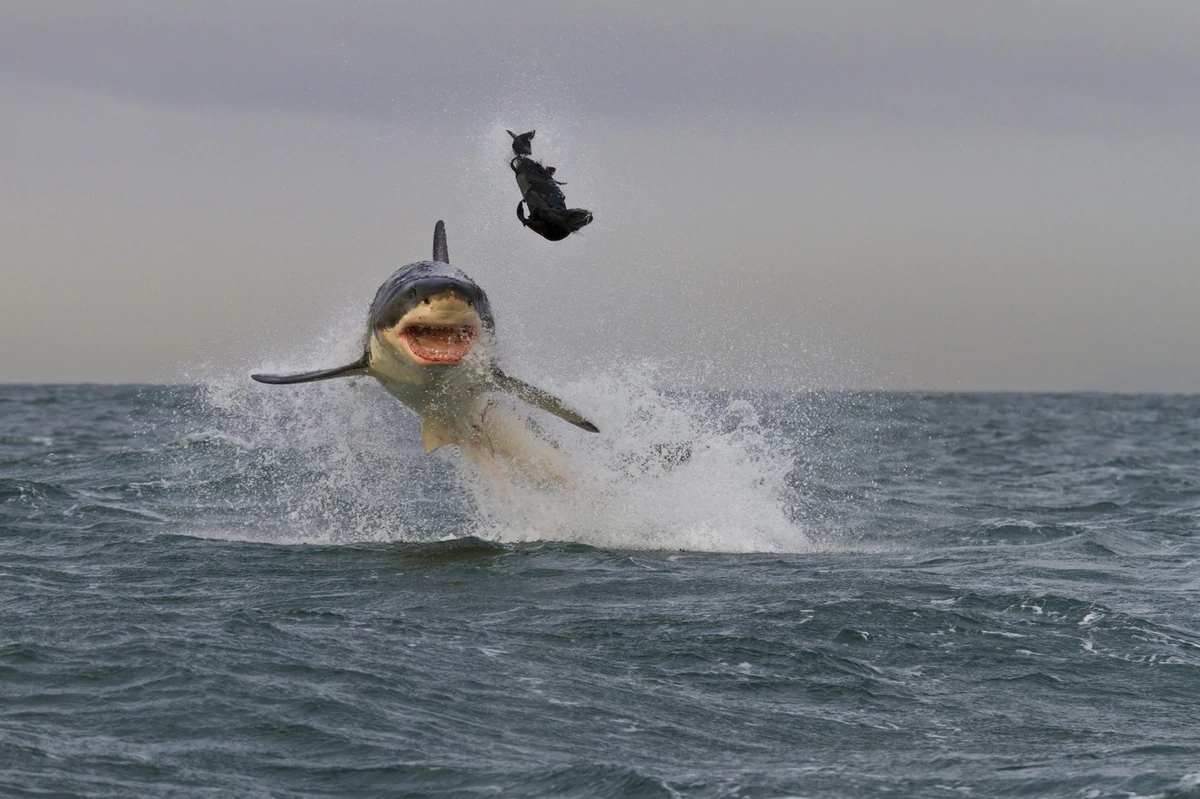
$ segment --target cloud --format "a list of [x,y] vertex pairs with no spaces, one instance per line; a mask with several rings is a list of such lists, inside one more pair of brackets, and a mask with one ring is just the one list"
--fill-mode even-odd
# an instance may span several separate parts
[[9,5],[0,15],[0,70],[30,80],[47,80],[168,106],[263,108],[412,120],[415,116],[455,121],[486,106],[516,83],[578,113],[651,120],[717,112],[792,118],[799,124],[831,115],[938,125],[959,124],[1077,130],[1101,128],[1176,132],[1200,129],[1200,106],[1192,102],[1200,71],[1193,44],[1200,39],[1200,23],[1186,4],[1030,3],[861,2],[820,6],[798,3],[684,3],[586,5],[544,2],[470,3],[125,2]]
[[[1197,24],[1184,5],[1103,3],[602,4],[254,3],[8,3],[0,11],[0,147],[9,160],[0,191],[0,241],[13,274],[0,297],[0,371],[8,379],[176,379],[197,361],[261,367],[266,356],[303,369],[344,353],[306,348],[330,329],[355,331],[373,288],[393,267],[426,255],[432,221],[447,219],[454,256],[490,292],[509,352],[527,365],[567,369],[644,357],[667,365],[666,378],[701,382],[988,388],[1200,387],[1194,210],[1200,202],[1200,155],[1196,147]],[[562,169],[569,198],[597,214],[583,234],[551,247],[517,226],[503,129],[537,126],[539,155]]]

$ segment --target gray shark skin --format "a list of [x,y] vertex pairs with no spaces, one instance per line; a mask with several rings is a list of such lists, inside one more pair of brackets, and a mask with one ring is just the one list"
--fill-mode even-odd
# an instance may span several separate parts
[[427,454],[445,444],[456,444],[477,462],[490,464],[498,458],[526,466],[539,478],[556,473],[554,447],[506,409],[495,404],[488,395],[504,392],[590,432],[599,432],[596,426],[555,396],[504,373],[496,363],[494,353],[495,322],[486,292],[464,272],[450,265],[444,223],[440,220],[435,227],[433,259],[402,266],[380,286],[370,307],[362,356],[353,362],[335,368],[284,375],[252,374],[254,381],[274,385],[296,384],[344,377],[371,376],[422,420],[422,443]]

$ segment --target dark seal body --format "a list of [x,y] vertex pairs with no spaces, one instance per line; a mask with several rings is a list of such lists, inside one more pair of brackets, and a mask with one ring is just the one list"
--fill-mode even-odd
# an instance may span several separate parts
[[[554,169],[543,165],[532,158],[531,142],[535,132],[530,131],[519,136],[508,131],[513,140],[512,144],[514,155],[510,163],[523,198],[517,207],[517,215],[522,224],[550,241],[560,241],[590,223],[593,217],[589,210],[568,208],[565,196],[560,187],[562,183],[553,178]],[[528,216],[524,213],[523,205],[529,208]]]

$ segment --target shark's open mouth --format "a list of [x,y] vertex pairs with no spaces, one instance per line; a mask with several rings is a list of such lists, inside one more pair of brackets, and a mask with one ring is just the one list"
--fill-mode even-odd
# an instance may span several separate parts
[[400,335],[410,351],[417,358],[426,363],[457,364],[466,357],[477,334],[477,329],[471,325],[444,326],[426,325],[411,325],[404,328]]

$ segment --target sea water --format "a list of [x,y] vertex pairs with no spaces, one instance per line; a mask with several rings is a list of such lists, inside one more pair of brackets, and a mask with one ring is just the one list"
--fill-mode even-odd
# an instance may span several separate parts
[[369,380],[263,388],[239,376],[191,386],[2,386],[0,403],[0,796],[239,796],[1200,797],[1200,398],[1192,396],[665,390],[652,368],[623,368],[547,385],[592,416],[603,432],[595,437],[548,417],[537,420],[580,468],[575,485],[539,489],[471,471],[451,447],[425,457],[414,417]]

